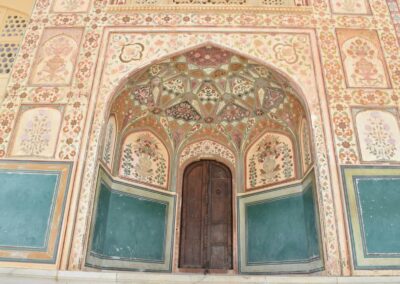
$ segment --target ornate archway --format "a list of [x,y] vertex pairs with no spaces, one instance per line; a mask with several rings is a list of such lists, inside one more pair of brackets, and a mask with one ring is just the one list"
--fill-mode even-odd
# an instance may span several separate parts
[[[101,166],[109,175],[109,190],[112,194],[116,182],[120,180],[133,188],[143,187],[158,194],[163,189],[171,197],[176,194],[177,208],[180,213],[183,170],[188,163],[202,158],[227,161],[233,175],[234,199],[239,192],[250,195],[254,192],[272,191],[279,187],[297,186],[296,195],[305,192],[304,179],[308,179],[313,163],[308,115],[303,102],[288,80],[276,72],[245,57],[212,45],[206,45],[166,59],[142,69],[127,80],[114,99],[110,108],[109,120],[104,135]],[[96,249],[95,254],[91,249],[96,240],[95,234],[100,222],[109,222],[98,218],[100,196],[98,193],[92,225],[92,233],[87,260],[90,266],[108,268],[125,248],[121,247],[115,252],[105,243]],[[311,254],[304,253],[297,261],[312,261],[312,266],[301,268],[305,272],[323,269],[321,249],[318,234],[319,228],[315,206],[315,197],[311,194],[311,218],[317,218],[312,223],[314,241]],[[161,258],[156,260],[179,272],[177,260],[179,239],[179,229],[174,234],[176,240],[171,259]],[[234,221],[234,270],[239,271],[238,262],[239,238],[238,225]],[[154,261],[141,254],[142,264],[123,263],[130,269],[151,269],[147,262]],[[172,244],[172,236],[170,231],[159,242]],[[234,203],[234,219],[243,217]],[[299,202],[296,210],[303,210],[304,202]],[[290,199],[293,191],[282,195]],[[176,229],[181,221],[177,213]],[[96,255],[102,258],[101,262],[95,260]],[[137,235],[135,241],[145,237]],[[112,205],[105,203],[112,212]],[[303,238],[308,239],[307,231]]]

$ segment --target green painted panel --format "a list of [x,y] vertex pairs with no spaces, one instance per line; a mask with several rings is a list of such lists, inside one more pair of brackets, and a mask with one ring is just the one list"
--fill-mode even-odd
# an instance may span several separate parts
[[168,206],[164,203],[121,192],[113,191],[102,183],[97,207],[98,209],[94,233],[92,251],[98,254],[111,258],[162,262],[164,259],[166,223],[166,217]]
[[355,179],[358,198],[358,204],[360,207],[359,213],[362,218],[362,226],[364,239],[366,248],[368,254],[391,253],[400,253],[400,212],[399,208],[400,202],[400,178],[386,177],[360,178]]
[[247,226],[246,230],[247,234],[247,264],[259,264],[271,262],[286,262],[305,261],[319,256],[319,246],[312,187],[311,184],[304,193],[298,194],[256,203],[251,203],[246,206]]
[[53,210],[53,202],[58,186],[58,174],[47,174],[24,171],[0,171],[0,246],[11,247],[26,247],[32,249],[45,249],[47,245],[48,233],[48,229]]
[[307,233],[308,241],[308,257],[311,258],[319,257],[320,255],[319,235],[318,231],[317,218],[315,208],[315,204],[313,188],[313,183],[310,183],[307,187],[303,193],[304,218],[305,225],[305,229]]
[[260,203],[247,205],[247,237],[248,263],[278,262],[285,261],[306,259],[308,255],[307,236],[304,227],[304,215],[301,195],[283,198]]
[[111,193],[111,190],[106,184],[102,183],[101,185],[101,189],[99,193],[97,210],[95,224],[93,234],[92,247],[92,251],[97,253],[102,254],[105,241],[107,226],[108,211]]

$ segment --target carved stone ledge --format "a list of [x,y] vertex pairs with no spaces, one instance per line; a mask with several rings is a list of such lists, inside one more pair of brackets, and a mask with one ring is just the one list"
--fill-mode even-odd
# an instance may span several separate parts
[[245,5],[195,5],[191,4],[179,5],[174,4],[172,5],[134,5],[125,4],[121,5],[110,5],[106,8],[108,12],[132,12],[145,11],[182,12],[244,12],[267,13],[295,14],[312,14],[314,8],[310,6],[266,6],[259,5],[255,6]]

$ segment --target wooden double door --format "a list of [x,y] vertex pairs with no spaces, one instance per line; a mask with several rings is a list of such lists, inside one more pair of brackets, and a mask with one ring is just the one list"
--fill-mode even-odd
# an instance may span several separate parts
[[204,272],[215,270],[227,270],[232,269],[232,176],[228,167],[219,162],[208,160],[203,160],[191,164],[185,169],[183,181],[181,225],[180,252],[179,267],[192,270],[198,270]]

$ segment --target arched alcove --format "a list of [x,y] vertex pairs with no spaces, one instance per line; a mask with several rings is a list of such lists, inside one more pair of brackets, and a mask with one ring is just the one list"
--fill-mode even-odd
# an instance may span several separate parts
[[[238,199],[238,193],[242,193],[240,200],[256,200],[268,206],[270,197],[259,199],[264,193],[275,192],[294,205],[290,213],[301,217],[298,229],[304,235],[300,243],[288,237],[288,245],[297,250],[309,245],[310,238],[316,241],[309,253],[298,254],[299,259],[285,259],[285,253],[272,260],[281,265],[290,260],[293,264],[282,268],[278,265],[274,272],[291,272],[296,264],[305,261],[312,264],[301,267],[301,271],[308,272],[323,269],[316,204],[314,195],[315,187],[313,175],[308,174],[313,164],[308,112],[302,99],[286,78],[270,68],[228,50],[212,45],[205,45],[160,61],[142,69],[127,79],[112,101],[109,112],[118,127],[112,167],[100,169],[94,215],[87,259],[87,266],[106,268],[118,266],[127,269],[155,270],[151,263],[155,259],[135,256],[128,258],[109,248],[113,241],[119,244],[121,252],[131,245],[137,245],[140,239],[146,247],[145,234],[156,230],[154,226],[135,234],[134,243],[127,236],[117,241],[113,232],[103,231],[102,247],[93,248],[93,240],[99,240],[96,231],[102,223],[110,221],[110,215],[115,214],[115,203],[101,199],[113,200],[113,194],[117,194],[120,185],[132,194],[131,201],[120,201],[134,203],[135,198],[146,199],[155,206],[163,195],[167,197],[168,209],[176,200],[178,215],[168,215],[167,209],[159,216],[147,216],[156,223],[162,219],[172,223],[165,223],[165,232],[159,240],[161,253],[158,262],[162,263],[160,270],[172,269],[178,272],[180,214],[182,199],[183,171],[189,163],[202,159],[215,160],[226,163],[232,173],[233,198]],[[246,245],[242,242],[254,236],[245,231],[243,237],[235,220],[232,225],[233,229],[233,267],[234,271],[258,272],[247,269],[245,264],[238,265],[238,251]],[[239,209],[233,201],[233,220],[239,219],[239,223],[248,216],[245,209]],[[130,214],[147,212],[145,208],[131,208]],[[165,257],[167,248],[171,247],[175,237],[174,247],[169,259]],[[130,217],[121,215],[122,229]],[[104,130],[105,140],[109,139],[109,130]],[[176,226],[175,234],[171,234],[173,224],[174,219]],[[270,245],[279,240],[272,236]],[[140,159],[140,155],[147,157],[146,163]],[[164,176],[163,182],[158,182],[160,175]],[[137,220],[129,226],[139,226]],[[110,164],[103,158],[101,164]],[[144,189],[147,193],[146,198],[142,196]],[[108,187],[106,194],[102,185]],[[266,264],[257,264],[258,269]],[[306,190],[311,188],[311,196]],[[280,214],[287,215],[283,209]],[[264,271],[271,272],[267,266]],[[104,148],[110,143],[104,142]],[[145,175],[142,167],[146,167]],[[137,171],[131,172],[137,166]]]

